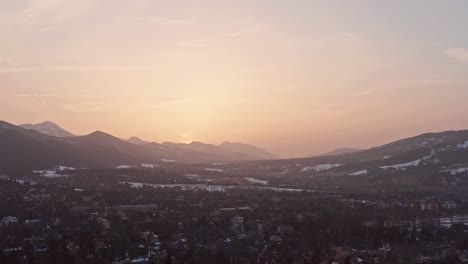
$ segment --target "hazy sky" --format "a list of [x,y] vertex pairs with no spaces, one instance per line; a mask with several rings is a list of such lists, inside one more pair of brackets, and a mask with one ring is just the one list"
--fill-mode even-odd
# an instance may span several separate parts
[[0,0],[0,119],[17,124],[50,120],[79,135],[99,129],[121,137],[139,136],[147,140],[188,142],[194,140],[210,143],[220,143],[225,140],[251,143],[288,157],[308,155],[340,147],[367,147],[423,132],[468,128],[468,0],[421,1],[245,0],[194,0],[188,1],[124,0]]

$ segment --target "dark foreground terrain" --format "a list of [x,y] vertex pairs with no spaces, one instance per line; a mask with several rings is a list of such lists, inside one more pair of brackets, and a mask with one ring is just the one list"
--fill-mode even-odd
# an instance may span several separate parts
[[[2,142],[0,166],[0,263],[245,263],[402,263],[468,263],[468,131],[452,131],[417,136],[367,150],[298,159],[249,161],[218,160],[183,162],[166,153],[154,155],[144,147],[102,134],[75,138],[63,139],[5,124],[0,130]],[[182,145],[177,149],[198,147]]]
[[3,176],[0,182],[0,214],[2,221],[0,227],[0,263],[304,263],[468,263],[468,218],[467,197],[463,192],[438,190],[399,191],[392,187],[387,190],[367,191],[361,189],[325,187],[302,187],[277,179],[271,183],[264,179],[242,178],[235,175],[224,175],[221,170],[193,168],[194,173],[181,174],[165,169],[145,167],[104,170],[72,170],[68,168],[58,168],[54,171],[42,171],[30,176],[18,177]]

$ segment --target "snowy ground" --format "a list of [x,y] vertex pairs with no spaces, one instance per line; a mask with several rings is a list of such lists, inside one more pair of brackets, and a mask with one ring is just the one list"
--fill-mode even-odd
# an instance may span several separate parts
[[391,168],[396,169],[400,169],[404,170],[409,167],[415,167],[420,165],[421,159],[420,159],[406,163],[398,164],[395,165],[383,166],[379,168],[386,169]]
[[67,177],[69,176],[65,173],[63,172],[75,170],[77,169],[71,167],[65,166],[56,166],[55,169],[51,170],[35,170],[32,172],[42,177],[55,178],[63,177]]
[[150,187],[156,188],[160,188],[164,189],[165,188],[178,189],[184,191],[196,191],[219,192],[224,192],[227,190],[233,190],[237,189],[244,190],[260,190],[280,192],[312,192],[311,190],[288,188],[281,188],[262,186],[234,186],[218,185],[196,184],[153,184],[134,182],[122,182],[122,184],[127,184],[134,188],[141,188],[145,186]]
[[224,172],[224,170],[223,169],[215,168],[205,168],[206,171],[217,172]]
[[317,164],[319,165],[303,167],[302,170],[304,172],[310,171],[311,170],[316,172],[328,170],[337,167],[342,166],[342,164]]
[[261,180],[253,178],[244,178],[248,181],[255,184],[255,183],[258,184],[267,185],[268,183],[268,181]]
[[363,170],[355,172],[350,174],[351,176],[355,176],[364,175],[368,173],[368,172],[367,168],[366,170]]

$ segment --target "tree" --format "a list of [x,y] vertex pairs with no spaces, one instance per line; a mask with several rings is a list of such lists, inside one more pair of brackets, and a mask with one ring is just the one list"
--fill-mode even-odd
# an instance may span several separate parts
[[344,261],[344,264],[351,264],[351,260],[349,256],[347,256]]

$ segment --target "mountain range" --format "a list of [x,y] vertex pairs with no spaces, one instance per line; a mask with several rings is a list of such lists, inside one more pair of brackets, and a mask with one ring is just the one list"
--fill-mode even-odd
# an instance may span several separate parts
[[33,169],[46,169],[58,165],[62,165],[75,167],[100,168],[112,167],[120,165],[138,165],[144,163],[156,164],[164,162],[206,163],[269,159],[275,159],[277,156],[259,148],[245,144],[231,143],[224,143],[218,146],[199,142],[194,142],[187,144],[166,142],[161,144],[153,142],[149,143],[136,137],[128,140],[123,140],[109,134],[99,131],[83,136],[75,136],[50,121],[35,125],[25,125],[17,126],[0,120],[0,172],[23,171],[29,171]]
[[26,129],[34,130],[44,134],[56,137],[63,137],[61,138],[71,137],[75,136],[75,135],[69,132],[58,125],[54,123],[49,121],[46,121],[41,123],[35,124],[24,124],[19,126]]
[[[198,163],[209,164],[232,174],[262,176],[307,177],[336,176],[344,176],[350,179],[366,177],[364,181],[374,184],[378,175],[393,175],[385,179],[395,181],[398,175],[398,182],[405,182],[417,176],[432,182],[436,179],[440,182],[463,182],[463,175],[468,175],[468,130],[448,131],[436,133],[428,133],[400,140],[365,150],[344,149],[314,157],[294,159],[279,159],[274,155],[256,147],[244,144],[225,142],[219,145],[214,145],[197,142],[187,144],[166,142],[162,143],[149,142],[136,138],[123,140],[106,133],[97,131],[85,136],[58,137],[49,135],[0,121],[0,173],[29,172],[35,169],[47,169],[58,165],[87,168],[109,168],[121,165],[137,166],[143,164],[156,164],[167,167],[176,162],[190,164]],[[428,178],[432,175],[448,175],[441,178]]]
[[413,137],[403,139],[380,146],[354,152],[335,155],[327,155],[305,158],[250,162],[248,162],[234,173],[241,175],[249,175],[258,177],[266,175],[301,180],[306,178],[321,184],[341,185],[345,182],[352,185],[369,186],[375,187],[380,184],[397,185],[401,188],[412,188],[423,185],[430,186],[447,186],[468,187],[468,130],[459,130],[434,133],[427,133]]
[[340,148],[329,152],[318,155],[319,156],[334,156],[344,154],[352,153],[360,151],[360,149],[350,148]]

